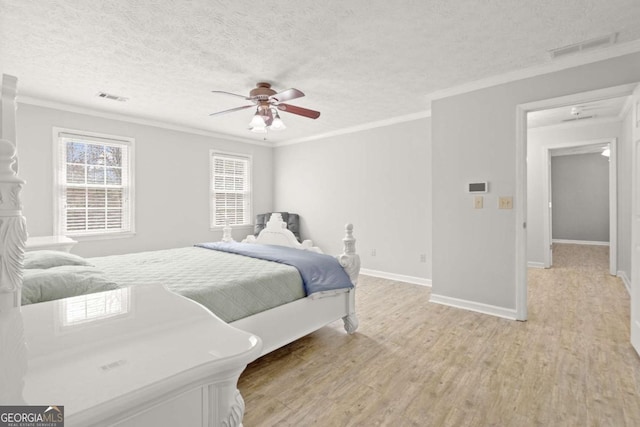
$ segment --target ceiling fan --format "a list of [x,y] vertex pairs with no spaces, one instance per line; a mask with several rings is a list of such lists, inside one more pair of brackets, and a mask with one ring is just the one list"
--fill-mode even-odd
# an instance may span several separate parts
[[589,114],[588,111],[591,110],[595,110],[600,107],[594,105],[594,106],[577,105],[571,107],[570,112],[571,118],[563,119],[562,122],[567,122],[581,120],[590,119],[596,117],[596,114]]
[[291,88],[278,93],[271,88],[271,84],[266,82],[258,82],[255,88],[251,90],[249,96],[240,95],[224,91],[219,91],[215,90],[211,92],[238,97],[253,103],[251,104],[209,114],[212,116],[216,116],[249,108],[256,107],[256,111],[249,125],[249,129],[253,132],[260,133],[265,133],[269,130],[284,130],[286,127],[279,116],[278,110],[294,114],[313,119],[317,119],[320,115],[320,112],[288,104],[285,102],[305,96],[303,92],[295,88]]

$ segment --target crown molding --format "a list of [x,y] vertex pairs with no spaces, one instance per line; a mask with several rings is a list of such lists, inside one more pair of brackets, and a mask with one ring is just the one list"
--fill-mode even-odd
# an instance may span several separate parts
[[16,101],[19,103],[60,110],[75,113],[89,115],[95,117],[121,121],[171,130],[202,136],[211,137],[231,141],[268,147],[273,147],[272,143],[248,139],[205,130],[182,125],[165,123],[157,120],[149,119],[117,113],[106,112],[101,110],[78,106],[27,96],[20,95]]
[[435,100],[470,92],[533,77],[580,66],[629,54],[640,52],[640,39],[629,42],[618,44],[600,50],[596,50],[589,52],[584,52],[554,60],[550,62],[540,65],[536,65],[526,68],[502,74],[489,77],[442,90],[436,91],[427,96],[427,100],[431,102]]
[[419,112],[377,121],[340,129],[322,134],[313,135],[306,137],[292,139],[274,143],[273,146],[277,147],[296,144],[306,142],[358,132],[392,125],[431,117],[431,109]]

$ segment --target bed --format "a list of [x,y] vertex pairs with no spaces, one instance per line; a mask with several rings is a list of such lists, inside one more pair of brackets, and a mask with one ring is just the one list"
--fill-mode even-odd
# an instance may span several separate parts
[[[361,261],[355,251],[355,242],[352,225],[348,224],[343,238],[344,250],[336,259],[353,286],[345,289],[331,289],[306,295],[290,289],[283,302],[270,304],[243,314],[229,313],[223,310],[215,314],[225,319],[232,327],[256,336],[262,340],[262,349],[259,355],[263,355],[314,331],[336,320],[342,319],[347,333],[354,333],[358,326],[358,320],[355,311],[355,287]],[[15,125],[17,79],[4,74],[2,82],[0,144],[0,313],[14,312],[21,305],[24,270],[24,252],[27,233],[26,221],[21,211],[20,192],[25,184],[18,176]],[[286,229],[285,224],[277,215],[273,215],[267,226],[257,238],[249,235],[246,245],[258,247],[263,245],[293,248],[299,253],[316,254],[320,251],[309,242],[299,243],[293,233]],[[128,273],[118,266],[124,263],[139,267],[145,256],[137,254],[127,256],[94,258],[89,261],[113,276],[118,286],[125,286]],[[244,404],[237,404],[239,396],[234,384],[232,388],[227,387],[224,393],[211,393],[211,398],[220,402],[235,417],[212,420],[209,425],[240,425]],[[170,281],[168,287],[190,287],[178,276],[169,277],[163,273],[152,278],[136,277],[135,282]],[[180,257],[193,257],[196,252],[199,257],[210,257],[215,251],[203,248],[183,248]],[[163,254],[146,254],[162,264],[161,255],[165,258],[177,258],[177,252],[170,251]],[[198,296],[188,295],[189,290],[182,289],[182,294],[205,306],[210,305]],[[230,228],[225,226],[222,243],[232,243]],[[275,268],[283,277],[292,272],[288,265]],[[221,258],[229,260],[233,257],[246,257],[224,253]]]

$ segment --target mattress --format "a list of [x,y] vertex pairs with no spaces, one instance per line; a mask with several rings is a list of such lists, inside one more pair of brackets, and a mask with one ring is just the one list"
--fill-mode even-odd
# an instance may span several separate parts
[[201,304],[226,322],[231,322],[305,297],[302,279],[295,267],[268,261],[196,247],[188,247],[128,254],[90,258],[88,260],[107,275],[110,279],[122,286],[149,283],[161,283],[172,291],[189,298]]

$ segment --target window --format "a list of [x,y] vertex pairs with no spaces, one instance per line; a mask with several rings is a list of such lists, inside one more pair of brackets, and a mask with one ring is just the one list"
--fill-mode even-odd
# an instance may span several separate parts
[[81,236],[116,236],[133,232],[132,173],[133,139],[54,129],[54,138],[57,145],[55,164],[56,176],[55,185],[56,203],[55,212],[57,216],[55,223],[56,233],[60,235]]
[[250,157],[212,151],[211,156],[210,177],[211,199],[211,227],[225,226],[228,220],[228,225],[251,225],[251,182],[250,178],[251,162]]

